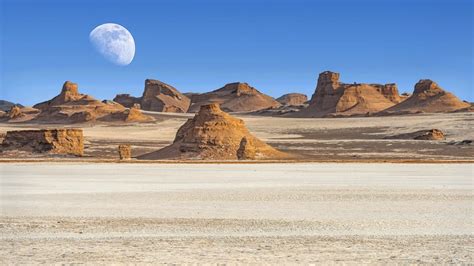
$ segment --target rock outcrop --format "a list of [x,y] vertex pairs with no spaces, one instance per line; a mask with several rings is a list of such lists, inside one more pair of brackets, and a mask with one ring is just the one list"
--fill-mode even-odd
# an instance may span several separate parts
[[13,106],[12,106],[8,113],[8,118],[11,119],[15,119],[20,118],[25,116],[25,115],[21,110],[21,108],[15,105]]
[[296,116],[309,117],[346,116],[361,115],[365,115],[378,112],[393,106],[401,101],[396,85],[392,83],[383,85],[379,84],[367,84],[361,83],[347,84],[339,82],[339,73],[328,71],[319,74],[316,90],[309,103],[308,107],[301,111],[296,113]]
[[88,95],[79,93],[78,89],[78,85],[67,80],[64,84],[60,94],[52,99],[35,105],[34,107],[40,109],[41,113],[34,119],[41,122],[56,123],[80,123],[98,121],[144,122],[153,120],[153,118],[142,114],[140,110],[129,110],[120,104],[112,101],[108,101],[102,102]]
[[219,89],[211,92],[193,95],[191,99],[192,104],[188,111],[189,112],[197,112],[202,105],[206,105],[212,103],[220,104],[222,109],[227,112],[251,112],[269,108],[279,107],[281,104],[271,97],[262,93],[245,83],[235,82],[237,83],[230,83]]
[[17,106],[21,108],[25,107],[24,106],[20,104],[15,104],[15,103],[4,100],[0,100],[0,111],[2,111],[6,112],[10,110],[13,106]]
[[30,130],[8,131],[2,143],[1,148],[3,150],[18,150],[39,153],[49,153],[82,156],[84,151],[84,141],[82,129],[43,129],[41,130]]
[[193,159],[216,160],[248,160],[263,159],[282,158],[289,157],[288,155],[275,149],[253,136],[247,129],[241,119],[235,118],[221,110],[218,104],[209,104],[200,106],[200,110],[193,118],[188,120],[185,124],[180,127],[172,144],[158,151],[140,156],[139,159]]
[[151,79],[145,79],[145,88],[142,97],[134,97],[127,94],[118,94],[113,100],[127,107],[131,107],[136,104],[140,104],[140,108],[144,110],[150,111],[163,112],[186,113],[190,105],[190,99],[173,87],[172,86],[160,81]]
[[452,94],[444,90],[436,83],[428,79],[422,79],[416,85],[412,95],[402,102],[381,112],[381,115],[395,114],[424,113],[451,112],[471,107],[470,104],[462,101]]
[[444,140],[446,139],[445,135],[441,130],[437,129],[432,129],[428,130],[420,130],[415,132],[407,133],[392,136],[384,137],[387,139],[403,139],[424,140]]
[[297,93],[288,93],[290,94],[285,94],[280,97],[276,99],[280,104],[290,106],[297,106],[305,104],[308,100],[306,95],[305,94]]
[[118,146],[118,151],[120,160],[130,160],[131,158],[131,145],[129,144],[123,144]]

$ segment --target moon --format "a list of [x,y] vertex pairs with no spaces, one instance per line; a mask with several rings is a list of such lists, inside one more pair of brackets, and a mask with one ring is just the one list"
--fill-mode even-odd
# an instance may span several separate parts
[[97,51],[105,58],[109,61],[117,65],[124,66],[129,65],[133,60],[135,53],[135,42],[131,33],[124,27],[118,24],[112,23],[105,23],[94,28],[89,35],[89,40]]

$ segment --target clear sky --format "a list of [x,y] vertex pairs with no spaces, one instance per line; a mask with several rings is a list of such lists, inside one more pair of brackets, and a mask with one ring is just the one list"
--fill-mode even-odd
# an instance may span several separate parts
[[[474,102],[473,81],[473,0],[367,0],[305,1],[299,0],[273,1],[255,0],[147,1],[1,0],[1,34],[0,98],[29,105],[49,99],[58,94],[65,79],[77,82],[81,92],[90,94],[99,99],[111,99],[118,93],[142,94],[145,78],[158,79],[174,86],[183,92],[203,92],[220,88],[226,83],[238,81],[247,82],[261,91],[275,97],[288,92],[301,92],[310,96],[314,91],[318,73],[327,70],[340,72],[342,82],[397,83],[401,92],[412,92],[414,85],[419,79],[430,78],[462,99]],[[127,28],[135,38],[136,52],[133,62],[127,66],[117,66],[107,61],[96,52],[89,41],[89,34],[96,26],[110,22],[117,23]]]

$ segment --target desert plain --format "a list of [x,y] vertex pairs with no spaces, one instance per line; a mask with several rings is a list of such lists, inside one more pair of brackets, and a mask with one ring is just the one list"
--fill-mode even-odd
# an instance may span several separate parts
[[[177,129],[194,114],[144,112],[156,119],[153,123],[112,123],[63,125],[83,128],[85,142],[84,157],[60,157],[28,154],[17,151],[1,153],[0,250],[0,264],[59,263],[214,263],[383,263],[407,264],[414,263],[445,263],[468,264],[473,262],[473,167],[474,151],[473,145],[462,141],[474,139],[472,112],[468,112],[379,117],[327,118],[292,118],[257,116],[246,113],[231,114],[242,119],[254,135],[281,151],[298,155],[297,159],[273,161],[188,161],[184,164],[169,160],[132,160],[118,163],[117,144],[131,144],[133,158],[171,144]],[[446,135],[446,140],[391,139],[387,137],[424,129],[440,128]],[[58,125],[27,123],[5,123],[0,125],[0,131],[46,128]]]

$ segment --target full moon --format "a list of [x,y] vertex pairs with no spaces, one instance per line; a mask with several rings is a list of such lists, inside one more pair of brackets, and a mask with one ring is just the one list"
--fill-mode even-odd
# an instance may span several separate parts
[[89,35],[90,41],[99,53],[112,63],[123,66],[128,65],[132,62],[135,54],[135,44],[134,39],[130,32],[124,27],[118,24],[112,23],[107,23],[98,26],[91,31]]

